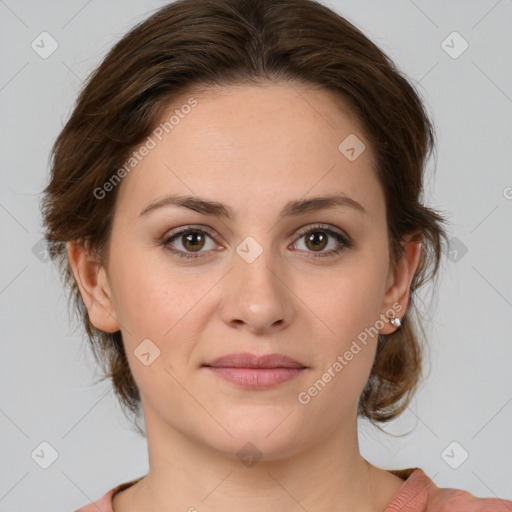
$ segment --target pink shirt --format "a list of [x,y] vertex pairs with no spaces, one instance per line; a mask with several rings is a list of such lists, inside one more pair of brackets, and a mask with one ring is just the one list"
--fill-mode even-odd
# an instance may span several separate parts
[[[391,501],[383,512],[512,512],[512,501],[495,498],[479,498],[464,490],[448,488],[439,488],[432,481],[420,468],[409,468],[401,470],[388,470],[405,481],[401,488],[396,492]],[[110,490],[100,499],[75,511],[76,512],[112,512],[112,500],[115,493],[125,489],[135,483],[143,477],[121,484]]]

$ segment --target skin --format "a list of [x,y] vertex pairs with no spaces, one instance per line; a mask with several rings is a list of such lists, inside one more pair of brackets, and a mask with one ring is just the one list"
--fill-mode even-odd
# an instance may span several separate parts
[[[150,472],[144,479],[114,497],[114,512],[166,510],[259,511],[263,502],[267,511],[383,511],[404,481],[366,461],[359,453],[357,430],[357,402],[366,383],[375,356],[377,337],[370,337],[361,351],[305,406],[298,401],[298,393],[307,390],[347,350],[358,335],[399,303],[402,318],[409,300],[409,287],[420,256],[420,243],[409,240],[402,258],[395,267],[389,259],[384,196],[374,170],[374,156],[369,144],[356,160],[350,161],[337,149],[341,141],[354,132],[364,142],[364,133],[330,92],[308,86],[284,83],[197,90],[197,105],[122,181],[117,199],[107,261],[101,265],[79,244],[68,242],[68,255],[92,324],[107,332],[121,330],[132,373],[141,392],[148,441]],[[219,356],[241,351],[263,354],[276,352],[294,358],[309,368],[294,379],[265,390],[247,390],[219,378],[201,365]],[[172,206],[140,216],[142,208],[172,193],[196,195],[231,206],[236,216],[233,220]],[[365,207],[366,215],[352,208],[330,208],[280,220],[277,215],[288,201],[327,195],[341,191]],[[206,236],[200,259],[186,260],[174,256],[168,248],[194,253],[179,235],[166,248],[162,239],[172,229],[189,225],[210,227],[217,237]],[[354,245],[333,256],[316,257],[340,246],[331,234],[327,245],[306,245],[306,235],[297,238],[299,228],[321,222],[346,234]],[[143,339],[151,339],[161,354],[147,367],[133,354]],[[235,249],[249,235],[264,249],[260,256],[249,264]],[[257,447],[262,459],[249,468],[236,455],[248,441]],[[378,331],[387,335],[396,329],[387,319]]]

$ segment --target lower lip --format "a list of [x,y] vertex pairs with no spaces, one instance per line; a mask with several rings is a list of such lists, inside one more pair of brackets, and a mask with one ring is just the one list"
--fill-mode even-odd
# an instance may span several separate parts
[[259,369],[247,368],[225,367],[206,367],[217,375],[228,381],[250,389],[266,389],[295,378],[307,368],[279,368]]

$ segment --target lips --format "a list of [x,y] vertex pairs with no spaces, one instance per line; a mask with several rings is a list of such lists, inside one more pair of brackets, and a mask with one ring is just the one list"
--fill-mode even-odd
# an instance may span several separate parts
[[306,366],[296,360],[280,354],[255,355],[250,353],[245,352],[243,353],[234,353],[223,356],[202,365],[214,368],[237,368],[260,369],[273,369],[277,368],[300,369],[306,368]]
[[264,390],[280,385],[297,377],[305,371],[307,367],[301,363],[289,357],[279,354],[257,355],[245,352],[228,354],[204,364],[203,367],[217,376],[235,385],[240,388],[244,388],[250,390]]

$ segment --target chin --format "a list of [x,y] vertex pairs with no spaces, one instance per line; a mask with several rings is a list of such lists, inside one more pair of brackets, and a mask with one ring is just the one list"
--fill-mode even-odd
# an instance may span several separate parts
[[216,436],[215,440],[206,434],[207,440],[212,447],[225,454],[236,457],[242,462],[249,461],[248,468],[251,460],[272,461],[287,458],[301,451],[303,443],[294,426],[293,422],[287,423],[287,419],[283,420],[284,416],[278,418],[274,415],[270,415],[266,418],[260,415],[246,415],[243,421],[239,423],[232,423],[228,422],[224,424],[232,436],[226,435]]

